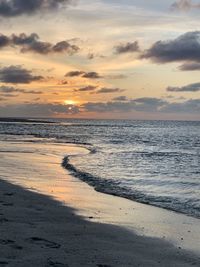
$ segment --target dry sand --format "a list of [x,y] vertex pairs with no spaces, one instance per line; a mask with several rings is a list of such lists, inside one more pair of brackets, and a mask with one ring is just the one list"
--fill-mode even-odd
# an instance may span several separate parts
[[81,217],[75,214],[75,210],[69,207],[63,205],[59,202],[44,195],[29,191],[17,186],[4,181],[0,180],[0,262],[0,266],[19,267],[49,267],[53,266],[55,267],[68,266],[72,267],[85,266],[110,267],[121,266],[164,266],[169,267],[178,266],[182,267],[187,266],[200,266],[200,260],[197,256],[183,250],[174,247],[165,241],[158,239],[138,236],[129,231],[117,226],[86,221]]

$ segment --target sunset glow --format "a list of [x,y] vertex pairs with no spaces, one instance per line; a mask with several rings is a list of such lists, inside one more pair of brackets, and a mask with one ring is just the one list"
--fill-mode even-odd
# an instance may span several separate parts
[[76,105],[78,103],[76,101],[72,100],[66,100],[63,102],[67,105]]
[[199,226],[200,210],[200,72],[200,0],[0,0],[0,188],[0,225],[1,229],[0,246],[0,267],[131,267],[173,267],[200,266]]
[[[186,6],[184,1],[167,0],[163,1],[157,0],[149,1],[87,0],[72,1],[64,0],[60,5],[54,4],[50,9],[47,4],[36,5],[33,11],[27,11],[25,6],[20,6],[12,10],[12,5],[8,7],[11,13],[4,15],[5,10],[0,11],[1,24],[0,29],[0,48],[1,52],[0,73],[0,116],[38,117],[47,117],[108,118],[139,119],[200,120],[200,82],[199,78],[200,60],[196,55],[200,55],[199,7],[188,0]],[[76,105],[76,112],[63,112],[63,105]],[[185,21],[184,28],[181,21]]]

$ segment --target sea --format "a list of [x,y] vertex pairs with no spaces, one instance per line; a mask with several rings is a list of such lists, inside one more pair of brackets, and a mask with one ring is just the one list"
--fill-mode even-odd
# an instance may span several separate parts
[[7,141],[9,136],[15,136],[15,142],[18,139],[26,141],[27,136],[35,138],[33,142],[43,142],[71,144],[83,147],[89,151],[83,155],[74,155],[70,156],[66,155],[61,162],[61,166],[69,170],[72,175],[94,187],[94,189],[103,193],[115,195],[136,201],[186,214],[193,217],[200,218],[200,121],[146,121],[124,120],[102,120],[70,119],[47,119],[39,121],[36,120],[0,121],[0,140]]

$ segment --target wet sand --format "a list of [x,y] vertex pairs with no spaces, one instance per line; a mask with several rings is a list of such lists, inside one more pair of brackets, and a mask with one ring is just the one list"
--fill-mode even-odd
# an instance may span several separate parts
[[187,252],[174,247],[167,242],[157,239],[138,236],[120,227],[92,222],[87,221],[75,214],[74,210],[46,196],[25,190],[20,187],[0,180],[0,223],[1,227],[0,248],[1,253],[0,260],[0,266],[20,267],[25,266],[42,266],[40,267],[53,266],[57,267],[64,266],[96,266],[100,267],[119,266],[194,266],[198,266],[199,262],[198,257]]

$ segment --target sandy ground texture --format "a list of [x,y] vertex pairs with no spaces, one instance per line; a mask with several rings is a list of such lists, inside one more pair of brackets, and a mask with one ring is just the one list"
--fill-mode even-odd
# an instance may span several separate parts
[[138,236],[129,231],[117,226],[86,221],[81,217],[75,214],[75,210],[63,205],[59,202],[48,197],[22,188],[4,181],[0,179],[0,266],[17,267],[62,267],[97,266],[95,267],[139,266],[164,266],[169,267],[178,266],[182,267],[187,266],[200,266],[200,260],[197,256],[183,250],[174,247],[165,241],[153,238]]

